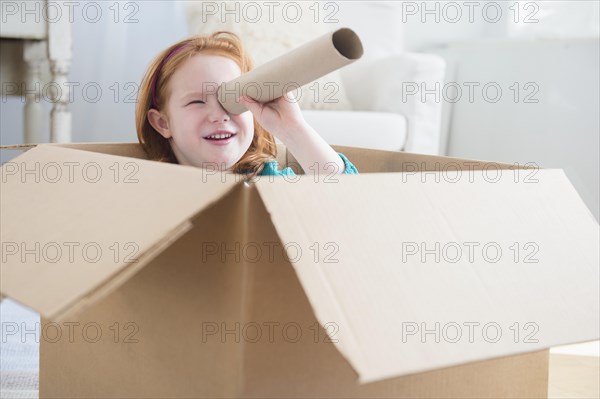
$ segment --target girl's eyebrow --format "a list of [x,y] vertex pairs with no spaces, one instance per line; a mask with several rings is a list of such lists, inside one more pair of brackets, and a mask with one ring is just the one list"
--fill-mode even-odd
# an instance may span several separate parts
[[185,94],[182,98],[183,100],[194,97],[202,97],[203,93],[202,91],[193,91]]

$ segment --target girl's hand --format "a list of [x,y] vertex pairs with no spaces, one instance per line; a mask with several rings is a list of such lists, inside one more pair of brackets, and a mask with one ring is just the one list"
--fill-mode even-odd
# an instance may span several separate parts
[[263,104],[247,96],[242,96],[239,101],[245,105],[248,110],[252,112],[256,120],[262,127],[281,140],[285,140],[290,133],[298,130],[305,122],[298,104],[296,100],[292,97],[290,93],[287,93],[282,96]]
[[345,167],[344,162],[326,141],[304,120],[298,103],[288,94],[284,95],[272,101],[262,104],[246,96],[241,97],[240,101],[250,110],[258,123],[269,132],[279,139],[295,157],[305,171],[313,171],[319,174],[330,174],[332,163],[339,174],[343,172]]

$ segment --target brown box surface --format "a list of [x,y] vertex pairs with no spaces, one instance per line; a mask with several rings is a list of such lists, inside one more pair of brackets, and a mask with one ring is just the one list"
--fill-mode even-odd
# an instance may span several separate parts
[[[289,178],[264,176],[249,183],[232,174],[147,161],[138,143],[39,145],[2,166],[2,238],[1,293],[39,311],[44,319],[40,355],[40,398],[95,397],[441,397],[514,398],[547,397],[549,347],[598,339],[598,224],[561,170],[520,169],[507,164],[335,146],[350,158],[362,174]],[[280,147],[280,165],[293,164],[293,157]]]

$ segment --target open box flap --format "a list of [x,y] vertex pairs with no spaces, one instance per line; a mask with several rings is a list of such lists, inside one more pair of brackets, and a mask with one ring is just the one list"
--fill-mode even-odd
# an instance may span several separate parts
[[[522,170],[504,170],[498,175],[472,171],[450,181],[439,173],[342,175],[326,179],[307,175],[292,182],[285,179],[261,179],[255,183],[284,245],[291,242],[289,256],[320,323],[337,326],[328,330],[341,353],[348,359],[363,383],[486,359],[534,351],[558,345],[594,340],[599,338],[599,229],[597,223],[561,170],[540,170],[527,181]],[[312,249],[301,256],[293,252],[296,247]]]
[[59,147],[55,145],[39,145],[2,166],[1,212],[2,226],[1,233],[2,255],[0,288],[2,295],[10,297],[32,308],[48,319],[57,319],[108,292],[146,264],[153,257],[191,227],[189,219],[241,182],[231,174],[208,173],[203,169],[181,166]]

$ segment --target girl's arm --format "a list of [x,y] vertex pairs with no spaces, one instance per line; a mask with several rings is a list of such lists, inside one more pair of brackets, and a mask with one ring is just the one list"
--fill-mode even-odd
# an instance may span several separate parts
[[304,122],[303,124],[294,127],[290,127],[289,134],[283,137],[278,137],[294,156],[300,164],[306,174],[323,174],[340,173],[344,172],[345,166],[343,161],[337,153],[331,147],[308,123]]
[[285,95],[268,103],[262,104],[248,97],[241,97],[240,101],[251,111],[259,124],[282,142],[298,161],[306,174],[314,173],[319,174],[343,173],[345,168],[344,162],[340,157],[331,147],[304,119],[297,102]]

